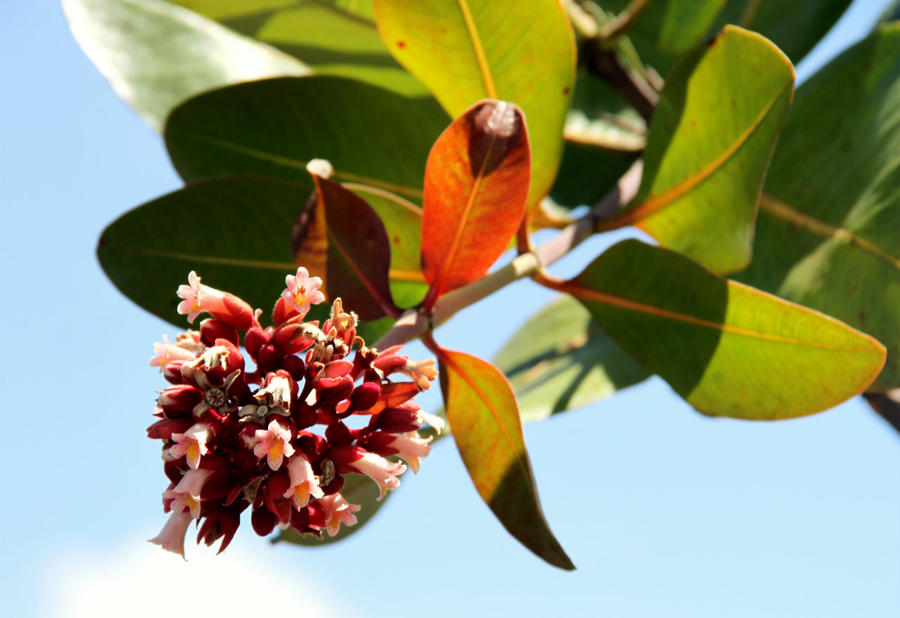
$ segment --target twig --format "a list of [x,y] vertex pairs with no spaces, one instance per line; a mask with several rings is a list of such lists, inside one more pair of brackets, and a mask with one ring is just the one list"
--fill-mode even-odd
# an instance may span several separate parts
[[615,212],[624,204],[631,200],[637,191],[640,180],[641,167],[639,161],[621,178],[616,187],[587,214],[563,229],[560,233],[531,252],[517,256],[506,266],[470,284],[446,294],[435,303],[431,317],[416,309],[411,309],[402,314],[390,331],[373,345],[380,349],[408,342],[421,336],[447,320],[459,311],[486,297],[518,279],[535,275],[544,267],[553,263],[569,253],[572,249],[594,233],[599,221]]
[[627,32],[636,18],[643,10],[649,2],[649,0],[632,0],[628,6],[612,21],[605,25],[600,32],[599,37],[607,43],[613,42],[619,37]]
[[900,431],[900,388],[886,393],[879,393],[863,394],[866,400],[872,408],[898,431]]
[[650,84],[634,71],[627,67],[614,49],[607,48],[599,37],[585,39],[581,44],[583,57],[585,57],[589,69],[604,80],[628,103],[648,122],[658,99],[658,93]]

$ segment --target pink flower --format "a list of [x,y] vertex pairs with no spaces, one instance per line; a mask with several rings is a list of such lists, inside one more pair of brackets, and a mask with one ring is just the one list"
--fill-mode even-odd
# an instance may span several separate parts
[[276,471],[281,467],[284,457],[291,457],[295,451],[290,442],[292,436],[290,430],[283,426],[276,420],[272,420],[266,429],[256,431],[252,437],[245,437],[245,442],[248,448],[252,448],[254,454],[259,458],[267,457],[268,464],[272,471]]
[[298,511],[307,505],[311,496],[315,498],[322,498],[324,494],[308,460],[302,453],[298,453],[289,459],[287,465],[290,481],[290,487],[283,497],[292,499],[295,507]]
[[195,272],[190,273],[187,284],[179,287],[179,310],[194,320],[202,311],[211,314],[196,331],[181,333],[172,344],[166,339],[155,345],[151,365],[160,367],[169,386],[160,392],[148,436],[163,441],[164,472],[172,482],[163,494],[162,507],[171,517],[153,542],[184,557],[184,538],[192,518],[198,524],[198,542],[209,544],[221,539],[223,550],[235,534],[244,511],[250,511],[250,523],[258,535],[269,535],[277,525],[321,538],[325,534],[338,535],[343,526],[355,525],[360,507],[334,491],[348,480],[346,475],[364,474],[376,481],[381,497],[401,484],[398,477],[410,466],[417,470],[421,459],[430,451],[429,441],[415,433],[427,422],[439,431],[442,421],[424,413],[411,399],[431,383],[436,374],[433,362],[412,362],[395,346],[382,351],[368,348],[357,332],[358,317],[336,297],[325,321],[303,321],[312,304],[325,300],[321,280],[301,268],[285,279],[287,287],[272,308],[273,326],[263,328],[259,321],[261,313],[234,295],[203,285]]
[[397,477],[403,474],[407,470],[407,466],[398,462],[392,462],[380,456],[373,453],[366,452],[358,459],[347,464],[371,478],[375,481],[380,490],[379,501],[383,499],[387,490],[393,490],[399,487],[401,481]]
[[252,325],[254,318],[254,312],[248,304],[239,298],[229,293],[201,284],[201,280],[194,270],[188,274],[188,285],[180,285],[176,293],[182,300],[177,307],[178,313],[188,315],[188,321],[192,323],[200,313],[207,312],[217,319],[232,327],[243,329],[248,328]]
[[164,501],[171,500],[169,509],[176,512],[189,512],[191,517],[195,519],[200,517],[200,494],[210,470],[188,470],[178,483],[172,488],[163,493]]
[[210,436],[209,425],[202,423],[198,423],[191,426],[185,433],[172,433],[171,438],[175,443],[164,452],[164,459],[171,460],[177,459],[184,456],[187,460],[188,466],[192,469],[196,470],[199,466],[201,456],[206,455],[209,451],[206,443]]
[[310,309],[311,305],[318,304],[325,301],[325,296],[320,290],[322,283],[321,277],[310,277],[306,268],[300,266],[294,275],[287,275],[285,281],[287,286],[281,295],[289,307],[301,315],[305,315]]
[[184,541],[188,527],[193,518],[189,513],[183,512],[173,511],[160,533],[155,537],[148,541],[160,546],[164,549],[180,555],[184,559]]
[[201,302],[201,287],[207,287],[201,285],[200,278],[195,271],[190,271],[188,278],[188,285],[183,284],[179,286],[176,293],[183,300],[177,307],[178,314],[188,314],[188,322],[193,322],[199,314],[205,310]]
[[397,451],[397,455],[407,462],[412,469],[414,473],[417,473],[420,466],[419,458],[427,456],[430,452],[430,448],[429,444],[433,438],[420,438],[417,432],[410,432],[404,435],[396,435],[393,440],[387,444],[388,447]]
[[181,346],[169,342],[167,336],[163,334],[163,341],[152,344],[155,356],[151,357],[149,364],[160,368],[160,373],[171,361],[189,361],[194,359],[195,355]]
[[357,519],[354,513],[360,511],[360,506],[348,503],[344,497],[339,493],[329,495],[325,496],[318,501],[325,514],[326,528],[330,536],[334,536],[338,534],[342,523],[347,526],[351,526],[357,524]]

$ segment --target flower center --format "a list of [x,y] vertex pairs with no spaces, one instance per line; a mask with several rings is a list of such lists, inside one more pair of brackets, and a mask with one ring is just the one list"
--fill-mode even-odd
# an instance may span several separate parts
[[211,407],[217,409],[225,405],[227,401],[227,397],[225,393],[221,388],[213,387],[206,391],[205,398],[206,403]]

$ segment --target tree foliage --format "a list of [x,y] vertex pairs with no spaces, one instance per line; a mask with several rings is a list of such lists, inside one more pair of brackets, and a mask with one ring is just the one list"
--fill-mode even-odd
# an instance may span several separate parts
[[[278,294],[284,274],[302,264],[324,279],[328,296],[344,296],[365,322],[360,329],[386,346],[421,336],[439,361],[447,417],[464,463],[481,497],[512,535],[553,566],[574,568],[543,517],[520,424],[585,404],[657,374],[700,413],[741,419],[772,420],[818,413],[861,393],[879,402],[900,386],[900,23],[887,20],[794,92],[794,66],[830,28],[850,2],[816,0],[751,2],[495,0],[177,0],[62,0],[75,36],[118,93],[161,133],[185,187],[129,211],[102,232],[97,255],[111,281],[134,302],[171,322],[178,319],[169,292],[188,270],[202,265],[207,278],[257,304]],[[459,309],[523,276],[564,295],[531,319],[492,363],[443,346],[433,329]],[[557,279],[546,268],[586,237],[633,225],[654,237],[659,247],[631,239],[611,247],[570,280]],[[531,233],[545,227],[561,231],[544,245],[533,247]],[[488,271],[511,244],[519,254],[507,267]],[[329,161],[334,173],[306,172],[313,158]],[[355,494],[347,497],[377,509],[373,493]],[[203,227],[203,245],[192,230]]]

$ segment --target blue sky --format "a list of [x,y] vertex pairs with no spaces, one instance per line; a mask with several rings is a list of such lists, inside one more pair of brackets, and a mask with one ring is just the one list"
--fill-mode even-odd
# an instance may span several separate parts
[[[164,523],[159,496],[164,487],[158,444],[144,438],[160,377],[146,364],[154,341],[175,330],[124,299],[103,276],[93,254],[100,230],[124,210],[181,186],[159,139],[115,95],[73,42],[56,1],[38,0],[0,3],[0,61],[7,82],[0,103],[0,198],[4,219],[3,261],[5,345],[0,376],[11,399],[5,408],[4,490],[0,524],[0,609],[5,616],[157,615],[166,609],[187,615],[192,607],[236,614],[271,605],[278,611],[339,616],[478,616],[495,614],[640,617],[900,616],[900,439],[858,400],[809,419],[770,424],[710,420],[692,411],[661,381],[653,380],[607,401],[525,428],[546,516],[579,570],[569,574],[548,567],[509,538],[477,496],[451,443],[442,443],[368,527],[342,544],[313,550],[269,545],[244,526],[230,549],[216,559],[191,546],[186,564],[146,543]],[[458,316],[438,332],[438,340],[486,357],[552,296],[524,281]],[[866,32],[886,2],[858,0],[838,27],[798,70],[801,78]],[[608,243],[606,239],[586,244],[561,267],[576,270]]]

